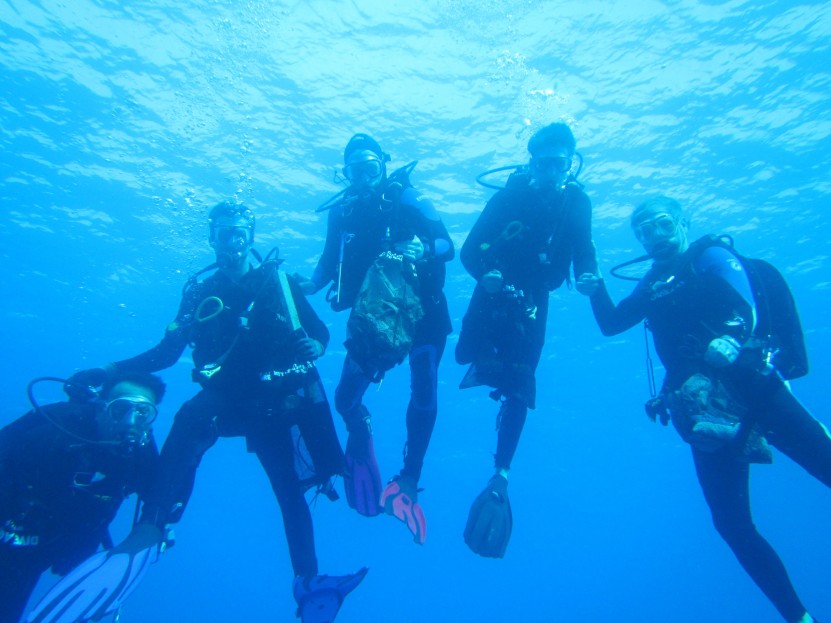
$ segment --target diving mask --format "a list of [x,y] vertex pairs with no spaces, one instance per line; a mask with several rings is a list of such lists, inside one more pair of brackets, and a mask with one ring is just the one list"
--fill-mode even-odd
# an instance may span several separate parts
[[379,159],[368,159],[348,164],[343,169],[343,175],[353,184],[361,181],[372,182],[381,177],[383,170],[383,166]]
[[158,413],[158,408],[155,403],[150,400],[145,396],[121,396],[105,404],[105,411],[107,415],[115,424],[120,425],[134,426],[141,428],[149,427],[157,417]]
[[674,218],[668,213],[660,213],[650,219],[641,221],[633,224],[633,231],[638,241],[642,244],[656,238],[670,238],[676,233],[678,224]]
[[542,157],[533,156],[531,159],[531,167],[538,172],[545,172],[553,170],[555,172],[560,173],[564,173],[568,171],[572,168],[572,159],[564,156],[556,156],[550,157],[546,156]]

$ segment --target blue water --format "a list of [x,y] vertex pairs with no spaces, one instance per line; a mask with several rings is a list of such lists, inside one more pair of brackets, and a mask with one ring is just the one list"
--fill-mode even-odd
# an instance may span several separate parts
[[[322,248],[326,222],[313,209],[340,188],[331,180],[348,137],[359,130],[373,134],[398,165],[419,159],[412,181],[434,200],[458,246],[491,193],[473,183],[477,172],[526,159],[525,145],[533,130],[561,118],[572,124],[586,162],[581,178],[594,202],[594,231],[603,270],[639,252],[624,221],[633,203],[654,192],[672,194],[693,212],[693,233],[730,232],[743,252],[771,260],[786,273],[799,304],[813,366],[812,375],[794,383],[794,391],[817,416],[831,423],[824,386],[831,372],[829,237],[831,105],[831,6],[827,2],[680,0],[625,2],[597,0],[224,1],[1,0],[0,5],[0,246],[3,330],[1,425],[26,411],[25,383],[37,375],[60,375],[140,352],[156,343],[175,313],[185,276],[211,261],[205,221],[206,207],[235,195],[257,210],[259,249],[279,245],[288,269],[309,275]],[[337,621],[474,621],[775,622],[778,616],[715,534],[695,480],[688,450],[672,431],[648,422],[641,406],[647,396],[642,330],[609,340],[599,336],[584,298],[564,289],[553,294],[549,338],[539,370],[539,407],[529,418],[510,479],[515,532],[505,560],[485,560],[470,553],[460,538],[469,505],[490,474],[496,409],[483,390],[457,391],[463,369],[452,361],[453,335],[442,365],[439,420],[427,460],[421,498],[429,523],[427,544],[419,548],[393,518],[361,519],[341,502],[318,501],[314,513],[321,570],[337,574],[371,566],[367,579],[346,603]],[[222,440],[204,459],[189,510],[177,528],[177,541],[124,608],[122,621],[291,621],[291,571],[276,504],[259,466],[240,440]],[[772,466],[753,469],[753,502],[757,524],[782,556],[803,600],[820,619],[831,620],[831,495],[781,455]],[[401,368],[368,396],[383,474],[387,478],[400,468],[408,374]],[[195,392],[184,360],[163,374],[170,387],[156,435],[163,440],[178,404]],[[333,331],[332,346],[320,366],[331,392],[339,374],[345,317],[334,316],[318,296],[312,302]],[[447,291],[457,330],[473,284],[456,261],[449,268]],[[611,280],[614,297],[626,295],[631,285]],[[131,510],[126,508],[114,532],[124,535]]]

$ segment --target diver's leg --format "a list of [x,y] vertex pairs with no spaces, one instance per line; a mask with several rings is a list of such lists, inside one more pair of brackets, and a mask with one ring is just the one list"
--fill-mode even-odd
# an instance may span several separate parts
[[517,345],[522,348],[517,354],[517,360],[526,365],[529,372],[529,390],[523,393],[523,399],[508,394],[502,403],[497,418],[497,428],[498,434],[495,466],[498,472],[505,475],[510,468],[527,417],[528,407],[534,408],[536,399],[535,382],[536,369],[544,346],[548,307],[547,292],[544,296],[538,296],[537,315],[531,326],[531,331],[527,340],[521,340],[517,337]]
[[480,360],[483,353],[487,353],[494,350],[488,339],[488,308],[493,305],[493,296],[486,293],[484,289],[477,285],[472,296],[467,310],[462,320],[462,324],[455,351],[455,358],[458,364],[465,365]]
[[1,542],[0,547],[0,623],[18,623],[41,574],[50,566],[49,562],[40,560],[41,557],[27,548],[13,549],[8,542]]
[[766,398],[764,407],[760,408],[757,422],[765,432],[768,439],[773,445],[827,486],[831,487],[831,437],[827,428],[812,416],[783,383]]
[[498,431],[497,446],[495,457],[495,467],[499,472],[509,472],[527,416],[528,408],[524,402],[516,398],[506,397],[501,406],[498,414],[497,427]]
[[371,381],[356,362],[347,355],[343,367],[341,379],[335,391],[335,406],[345,421],[348,433],[345,455],[346,469],[344,475],[344,488],[348,505],[362,515],[371,517],[380,514],[383,510],[380,501],[382,490],[381,477],[375,453],[369,412],[362,403],[362,398]]
[[335,408],[343,418],[350,432],[355,428],[366,428],[367,424],[364,420],[369,416],[368,411],[363,407],[362,398],[370,384],[371,380],[363,371],[359,365],[347,354],[344,362],[340,381],[335,390]]
[[315,549],[312,517],[300,483],[294,468],[294,448],[290,431],[288,425],[271,421],[269,426],[264,426],[248,435],[248,443],[250,450],[256,454],[267,475],[281,511],[286,538],[293,569],[296,576],[312,576],[318,574],[318,568]]
[[224,401],[216,393],[203,390],[190,400],[184,403],[177,413],[170,431],[161,450],[158,470],[154,485],[148,495],[143,508],[142,521],[153,523],[162,528],[165,524],[179,521],[192,493],[197,469],[205,452],[214,445],[218,438],[216,419],[223,409]]
[[749,496],[749,464],[737,461],[731,456],[703,452],[693,448],[692,452],[697,475],[706,501],[711,511],[715,528],[734,553],[741,565],[787,622],[798,621],[806,611],[794,589],[782,561],[766,540],[759,534],[752,520]]
[[331,409],[321,379],[317,377],[303,389],[303,406],[297,424],[306,446],[313,461],[315,474],[319,482],[324,482],[329,478],[344,472],[344,454],[334,426]]
[[437,389],[438,383],[437,370],[446,342],[446,336],[442,336],[433,343],[426,343],[418,345],[412,349],[409,355],[411,378],[411,397],[408,405],[406,418],[407,434],[407,442],[403,468],[400,473],[417,484],[421,475],[424,460],[435,425],[437,414]]

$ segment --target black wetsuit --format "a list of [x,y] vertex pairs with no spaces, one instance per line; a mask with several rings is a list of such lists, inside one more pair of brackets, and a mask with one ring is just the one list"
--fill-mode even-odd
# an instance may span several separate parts
[[[264,468],[280,506],[295,575],[317,575],[312,521],[303,492],[312,484],[322,482],[343,470],[343,456],[333,425],[331,414],[316,368],[296,358],[298,334],[292,330],[273,263],[251,269],[236,283],[220,271],[186,289],[176,320],[168,327],[162,342],[139,356],[114,364],[118,370],[152,372],[174,365],[189,344],[193,347],[194,377],[203,389],[180,408],[161,452],[158,484],[151,492],[141,518],[162,525],[179,520],[192,492],[196,471],[203,455],[220,437],[245,436],[249,452],[255,453]],[[290,287],[304,333],[326,346],[330,334],[292,280]],[[300,431],[314,467],[314,474],[300,473],[296,468],[296,432]]]
[[575,274],[596,273],[597,265],[591,235],[591,201],[576,184],[569,184],[563,191],[548,197],[528,185],[527,177],[514,174],[506,187],[492,197],[472,229],[459,254],[464,267],[478,281],[489,271],[500,270],[506,287],[501,293],[489,294],[477,284],[463,322],[456,353],[458,363],[475,363],[482,378],[482,383],[496,387],[505,399],[500,410],[497,450],[495,460],[497,469],[509,469],[527,416],[527,409],[535,407],[535,373],[544,345],[550,291],[560,287],[568,277],[572,264]]
[[[354,302],[368,269],[376,258],[398,241],[410,241],[416,235],[424,245],[424,257],[415,263],[418,280],[418,291],[425,314],[418,323],[409,356],[411,380],[411,395],[406,415],[407,435],[406,453],[402,473],[418,483],[437,415],[437,371],[451,327],[446,298],[443,291],[447,262],[453,259],[455,252],[447,231],[431,201],[408,185],[392,200],[382,199],[376,194],[362,198],[346,195],[346,202],[335,205],[329,212],[325,247],[312,278],[319,287],[333,282],[340,285],[339,296],[331,301],[334,310],[349,309]],[[351,432],[358,430],[367,412],[361,400],[373,377],[347,354],[339,384],[335,393],[335,405]]]
[[[96,551],[101,544],[110,545],[108,528],[123,501],[134,492],[144,494],[153,478],[158,456],[153,441],[129,454],[113,447],[84,442],[64,433],[37,412],[31,412],[0,430],[0,623],[17,623],[33,589],[42,573],[51,567],[54,573],[63,576]],[[41,407],[48,415],[67,429],[85,439],[97,440],[96,408],[94,404],[67,402]]]
[[[777,372],[762,374],[761,353],[748,350],[731,366],[717,370],[708,365],[702,357],[711,339],[728,335],[743,345],[751,335],[755,321],[755,306],[747,274],[738,259],[726,248],[694,243],[689,250],[662,268],[653,267],[630,295],[615,306],[603,285],[591,299],[595,316],[604,335],[616,335],[645,319],[653,333],[656,349],[667,372],[661,392],[665,394],[679,388],[692,374],[699,373],[721,380],[731,393],[749,408],[750,417],[769,442],[826,485],[831,487],[831,440],[826,429],[798,402]],[[752,520],[749,491],[749,464],[726,452],[707,452],[692,446],[696,472],[717,530],[730,547],[743,567],[787,621],[797,621],[806,611],[799,599],[777,554],[759,533]]]

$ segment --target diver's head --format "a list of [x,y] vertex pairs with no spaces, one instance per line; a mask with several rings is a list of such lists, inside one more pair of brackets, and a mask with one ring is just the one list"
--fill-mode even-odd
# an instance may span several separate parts
[[158,406],[165,394],[165,384],[158,376],[142,373],[119,373],[104,385],[101,392],[104,403],[103,407],[97,415],[98,434],[101,441],[116,444],[121,450],[129,452],[148,443],[152,436],[152,424],[158,412]]
[[568,125],[561,122],[547,125],[536,132],[528,142],[528,150],[531,156],[529,162],[532,186],[543,190],[559,189],[564,186],[568,178],[568,174],[571,169],[576,147],[576,141]]
[[219,203],[211,209],[209,216],[209,242],[215,253],[217,263],[220,269],[230,270],[243,265],[253,244],[255,224],[255,218],[253,213],[247,206],[230,199]]
[[378,142],[368,135],[360,133],[354,135],[349,141],[344,150],[344,166],[342,170],[343,174],[350,183],[351,187],[359,194],[367,194],[377,189],[386,176],[386,169],[385,165],[390,159],[389,155],[383,152]]
[[679,203],[675,200],[665,196],[658,196],[647,200],[636,207],[631,216],[630,223],[637,239],[643,246],[646,252],[655,260],[662,261],[668,260],[687,250],[689,243],[687,235],[688,219]]

